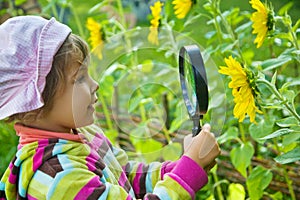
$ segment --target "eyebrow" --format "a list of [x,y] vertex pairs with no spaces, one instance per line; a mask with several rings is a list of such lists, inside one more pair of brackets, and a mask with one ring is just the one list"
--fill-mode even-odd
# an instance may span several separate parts
[[87,70],[89,68],[85,65],[81,65],[77,71],[77,73],[81,71]]
[[76,70],[72,76],[72,77],[76,77],[77,75],[83,71],[87,70],[88,69],[88,65],[80,62],[78,62],[80,65],[80,67]]

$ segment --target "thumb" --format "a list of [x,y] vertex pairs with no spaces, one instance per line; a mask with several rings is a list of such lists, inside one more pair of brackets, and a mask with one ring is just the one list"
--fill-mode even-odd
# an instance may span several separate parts
[[184,152],[186,152],[190,147],[191,142],[192,144],[192,138],[193,140],[192,135],[193,134],[188,134],[190,135],[185,136],[183,143],[184,147]]

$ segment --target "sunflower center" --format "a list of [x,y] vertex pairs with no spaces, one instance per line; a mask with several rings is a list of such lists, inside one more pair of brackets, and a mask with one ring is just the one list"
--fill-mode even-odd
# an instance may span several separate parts
[[269,31],[270,31],[274,29],[275,20],[274,19],[272,11],[270,11],[268,12],[267,21],[267,25],[266,23],[268,30]]
[[257,92],[258,94],[257,89],[258,91],[255,81],[255,76],[251,71],[247,70],[246,71],[247,77],[247,81],[249,85],[250,89],[251,88],[253,96],[256,96]]

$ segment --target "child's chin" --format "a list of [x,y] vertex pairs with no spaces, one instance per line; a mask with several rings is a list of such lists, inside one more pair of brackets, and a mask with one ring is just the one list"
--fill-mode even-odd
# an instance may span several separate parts
[[81,121],[75,121],[75,127],[77,128],[81,128],[87,126],[88,126],[94,123],[94,119],[93,115],[91,116],[90,116],[84,119],[84,121],[79,120]]

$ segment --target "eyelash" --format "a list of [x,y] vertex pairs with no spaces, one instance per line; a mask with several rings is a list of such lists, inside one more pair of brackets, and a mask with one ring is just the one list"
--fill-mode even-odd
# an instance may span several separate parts
[[76,78],[76,82],[82,83],[81,82],[85,79],[85,75],[80,76],[77,80]]

